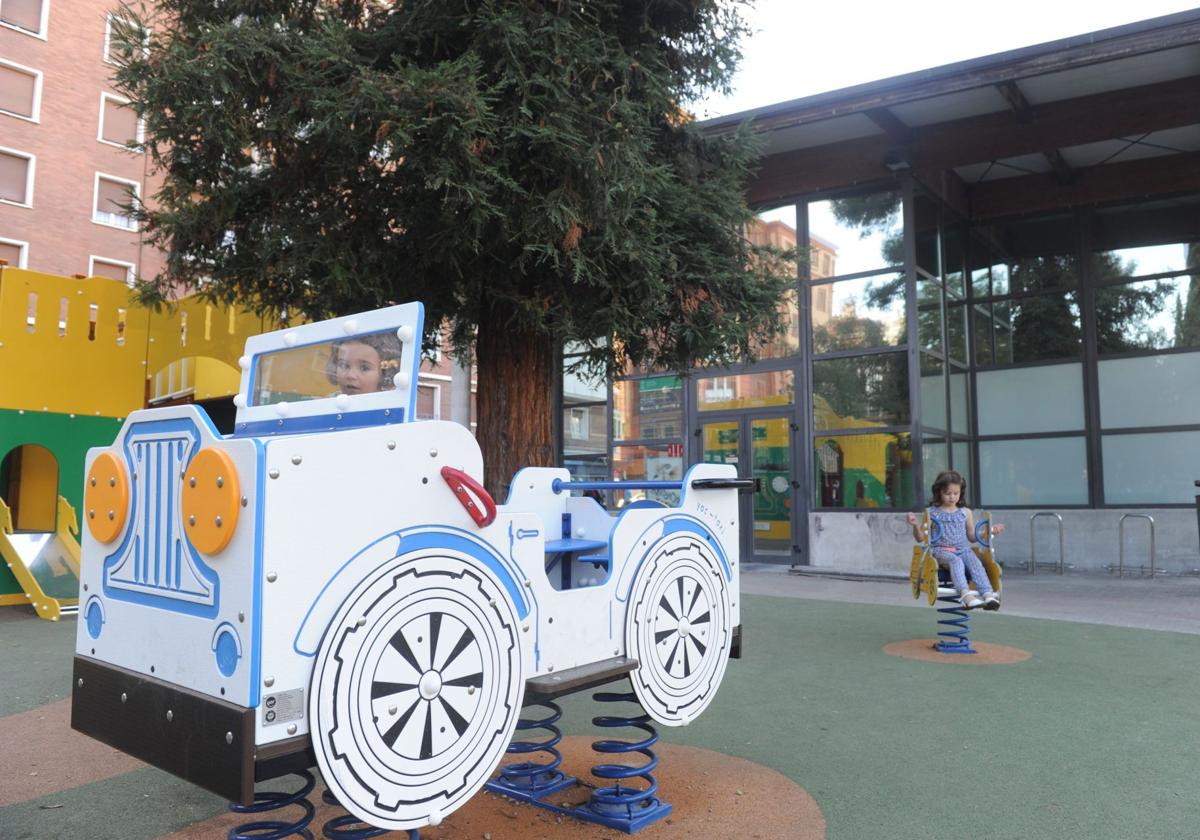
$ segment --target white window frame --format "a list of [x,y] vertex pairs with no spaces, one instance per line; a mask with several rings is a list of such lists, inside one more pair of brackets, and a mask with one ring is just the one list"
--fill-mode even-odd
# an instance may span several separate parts
[[587,441],[590,437],[590,415],[588,407],[568,406],[570,413],[572,424],[578,426],[580,433],[577,435],[572,432],[571,427],[565,430],[566,436],[573,440],[582,440]]
[[2,237],[0,237],[0,244],[14,245],[19,248],[18,264],[12,267],[23,269],[27,269],[28,259],[29,243],[25,241]]
[[135,286],[136,269],[136,265],[133,263],[105,256],[89,255],[88,272],[88,277],[98,276],[95,272],[95,265],[97,261],[103,262],[111,265],[122,266],[126,268],[127,271],[125,283],[131,287]]
[[141,183],[129,179],[97,171],[94,178],[93,200],[91,217],[93,224],[120,230],[137,232],[140,224],[133,218],[130,225],[117,224],[99,219],[98,203],[99,181],[103,179],[124,184],[133,187],[133,193],[136,199],[140,199]]
[[[105,32],[103,42],[102,59],[104,63],[112,65],[117,63],[110,58],[110,51],[112,31],[112,22],[119,15],[109,12],[106,16]],[[149,30],[146,33],[146,39],[143,43],[143,56],[147,55],[149,50]]]
[[[419,374],[417,387],[418,391],[423,388],[433,389],[433,416],[428,419],[441,420],[441,385],[433,382],[427,381],[430,377],[425,374]],[[414,421],[416,418],[416,408],[417,400],[414,398]]]
[[32,116],[27,116],[2,109],[0,109],[0,114],[10,117],[34,123],[40,123],[40,108],[42,96],[43,72],[5,59],[0,58],[0,64],[26,74],[33,75],[35,80],[32,108]]
[[35,33],[17,26],[0,20],[0,27],[18,32],[45,41],[47,40],[47,35],[50,0],[42,0],[41,17],[39,24],[39,31]]
[[[97,140],[102,143],[138,154],[142,154],[142,148],[135,149],[123,144],[106,139],[103,134],[104,126],[105,105],[106,101],[111,100],[122,105],[129,105],[131,101],[127,98],[114,94],[102,91],[100,95],[100,106],[99,110]],[[144,143],[144,120],[139,117],[136,122],[135,141],[139,144]]]
[[12,148],[0,146],[0,153],[8,154],[27,159],[29,163],[27,173],[25,195],[25,203],[17,202],[0,198],[0,204],[31,209],[33,205],[34,182],[35,182],[36,155]]

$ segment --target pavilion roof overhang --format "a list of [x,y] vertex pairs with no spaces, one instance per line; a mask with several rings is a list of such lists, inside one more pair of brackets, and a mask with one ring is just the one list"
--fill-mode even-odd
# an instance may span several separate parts
[[765,142],[765,161],[748,188],[748,199],[755,205],[775,203],[801,195],[886,179],[906,169],[973,219],[995,218],[1060,207],[1118,201],[1131,197],[1200,190],[1200,13],[1199,9],[785,102],[701,123],[710,134],[726,134],[747,120]]

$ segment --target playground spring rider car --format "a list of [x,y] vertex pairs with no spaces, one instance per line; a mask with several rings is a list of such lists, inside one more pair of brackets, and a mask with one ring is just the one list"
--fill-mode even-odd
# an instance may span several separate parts
[[[198,406],[182,405],[132,412],[111,447],[91,450],[87,459],[79,625],[73,679],[72,727],[245,806],[254,806],[254,782],[318,765],[333,796],[359,821],[390,830],[437,824],[483,787],[506,751],[549,755],[547,763],[526,762],[493,783],[535,802],[563,782],[552,741],[511,743],[517,728],[552,731],[553,720],[518,721],[526,697],[553,713],[553,697],[628,676],[646,714],[632,722],[684,726],[708,707],[740,642],[737,491],[751,484],[726,465],[695,465],[682,482],[578,483],[563,469],[527,468],[515,475],[507,503],[497,506],[480,484],[482,457],[471,432],[453,422],[413,421],[423,309],[413,303],[255,336],[246,341],[234,434],[221,436]],[[632,829],[669,811],[654,795],[650,739],[620,748],[647,755],[650,765],[608,772],[617,781],[578,814]],[[571,490],[612,487],[681,489],[678,506],[632,504],[614,519],[598,503]],[[637,776],[649,786],[631,798],[624,776]],[[351,382],[347,368],[364,360],[363,377]]]

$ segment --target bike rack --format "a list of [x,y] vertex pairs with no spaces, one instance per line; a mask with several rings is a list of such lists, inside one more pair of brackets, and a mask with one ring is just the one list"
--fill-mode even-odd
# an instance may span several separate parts
[[1056,571],[1060,575],[1064,574],[1065,558],[1065,549],[1063,523],[1062,516],[1055,512],[1044,511],[1030,515],[1030,551],[1029,570],[1030,574],[1036,574],[1037,563],[1036,561],[1034,523],[1037,518],[1047,516],[1054,517],[1057,521],[1060,553]]
[[1125,521],[1130,518],[1146,519],[1150,524],[1150,578],[1153,579],[1155,575],[1155,520],[1150,514],[1128,513],[1121,516],[1119,523],[1119,552],[1118,577],[1123,577],[1125,550],[1124,535]]

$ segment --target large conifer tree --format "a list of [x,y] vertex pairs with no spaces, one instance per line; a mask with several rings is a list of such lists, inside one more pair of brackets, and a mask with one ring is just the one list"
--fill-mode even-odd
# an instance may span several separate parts
[[745,133],[727,140],[705,137],[679,107],[707,90],[724,88],[738,58],[742,0],[228,0],[162,0],[148,19],[129,9],[117,36],[126,46],[117,82],[145,120],[147,146],[166,182],[140,212],[152,239],[169,254],[163,275],[145,280],[146,297],[165,296],[182,285],[197,286],[216,300],[247,302],[263,310],[284,307],[315,319],[409,299],[424,301],[429,332],[448,322],[457,349],[474,352],[478,370],[478,435],[485,454],[488,488],[501,492],[518,466],[551,463],[555,343],[602,338],[584,359],[595,371],[612,373],[631,363],[678,369],[695,362],[726,363],[748,355],[754,341],[778,328],[777,303],[790,277],[777,260],[763,259],[738,233],[749,214],[740,195],[754,155]]

